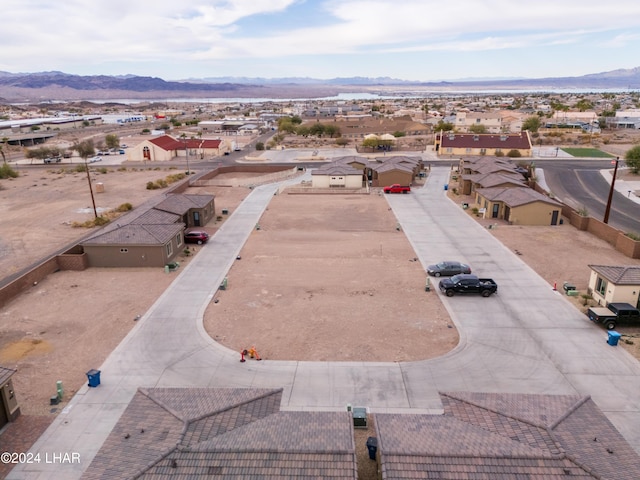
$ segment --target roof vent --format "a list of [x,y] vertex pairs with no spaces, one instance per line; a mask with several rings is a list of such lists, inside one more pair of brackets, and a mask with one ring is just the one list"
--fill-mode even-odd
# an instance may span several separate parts
[[473,140],[475,141],[479,141],[479,137],[478,135],[474,135]]
[[500,138],[501,141],[506,141],[508,137],[505,135],[501,135]]

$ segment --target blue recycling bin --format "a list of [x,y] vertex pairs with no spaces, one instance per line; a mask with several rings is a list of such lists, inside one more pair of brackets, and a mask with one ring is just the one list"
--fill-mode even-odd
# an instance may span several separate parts
[[613,330],[608,332],[608,338],[607,343],[612,346],[617,346],[618,342],[620,338],[621,334],[616,331],[613,331]]
[[377,438],[375,437],[368,437],[366,444],[368,451],[369,457],[372,461],[376,459],[377,447]]
[[448,184],[444,184],[444,189],[445,191],[448,190]]
[[86,374],[88,378],[88,386],[91,387],[96,387],[100,385],[100,372],[99,370],[91,369],[91,370],[86,373]]

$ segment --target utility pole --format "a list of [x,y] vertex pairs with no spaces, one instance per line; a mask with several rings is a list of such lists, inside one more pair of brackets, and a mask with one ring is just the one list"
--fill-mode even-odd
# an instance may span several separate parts
[[603,223],[608,224],[609,217],[612,201],[613,194],[614,192],[614,188],[617,172],[619,161],[619,157],[616,157],[614,171],[611,184],[607,203],[603,220]]

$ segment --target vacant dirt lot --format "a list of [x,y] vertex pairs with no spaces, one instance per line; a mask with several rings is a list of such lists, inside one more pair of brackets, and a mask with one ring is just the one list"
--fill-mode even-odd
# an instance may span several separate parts
[[242,260],[235,262],[229,274],[229,289],[218,292],[219,303],[210,305],[205,316],[205,328],[217,341],[237,351],[255,346],[261,356],[269,359],[327,361],[405,361],[440,356],[457,345],[458,337],[438,296],[434,291],[425,293],[425,274],[405,236],[396,229],[396,221],[384,197],[376,195],[280,195],[274,197],[260,222],[260,229],[253,232],[241,253]]

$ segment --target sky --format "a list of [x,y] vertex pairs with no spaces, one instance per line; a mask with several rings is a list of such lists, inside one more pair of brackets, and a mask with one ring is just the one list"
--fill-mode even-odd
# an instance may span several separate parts
[[0,30],[0,71],[19,73],[58,71],[80,75],[140,75],[175,80],[215,77],[304,77],[326,79],[341,77],[388,77],[413,81],[562,77],[640,67],[640,0],[542,0],[525,2],[513,0],[205,0],[2,0],[2,26]]

